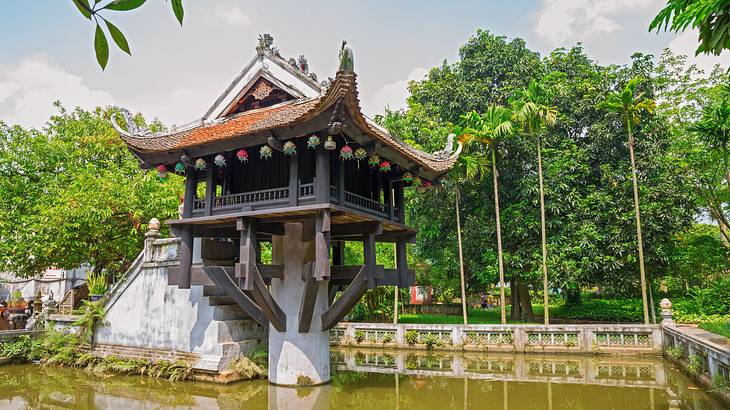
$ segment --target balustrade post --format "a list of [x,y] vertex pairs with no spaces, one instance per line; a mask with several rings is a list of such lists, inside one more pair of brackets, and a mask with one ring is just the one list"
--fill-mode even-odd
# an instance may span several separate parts
[[675,325],[673,321],[672,303],[668,298],[663,298],[660,303],[662,320],[661,325],[664,327],[674,327]]

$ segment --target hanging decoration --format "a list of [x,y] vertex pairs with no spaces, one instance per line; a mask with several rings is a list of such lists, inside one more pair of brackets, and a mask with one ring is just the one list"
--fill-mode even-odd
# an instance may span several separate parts
[[408,171],[404,173],[402,177],[403,182],[408,183],[412,183],[414,179],[413,175],[409,172]]
[[240,162],[244,162],[244,163],[248,161],[249,154],[248,153],[245,149],[239,149],[241,150],[237,151],[236,156]]
[[207,165],[206,161],[202,158],[198,158],[195,163],[195,168],[198,170],[205,170]]
[[348,147],[350,146],[346,144],[341,148],[340,153],[340,158],[343,160],[349,160],[353,158],[353,151],[351,147]]
[[288,141],[284,144],[282,149],[285,155],[291,156],[296,154],[296,146],[292,141]]
[[308,138],[307,143],[308,148],[313,149],[315,149],[321,142],[320,138],[316,135],[312,135]]
[[221,168],[226,166],[226,162],[225,158],[222,154],[218,154],[214,159],[214,164],[220,168]]
[[422,183],[422,182],[421,178],[416,176],[412,180],[412,187],[420,187]]
[[368,159],[368,164],[372,167],[377,167],[380,163],[380,158],[378,154],[376,153],[371,154]]
[[328,135],[327,139],[324,144],[324,148],[327,150],[335,150],[336,148],[336,142],[333,140],[332,135]]
[[391,169],[391,164],[387,160],[383,160],[379,165],[379,171],[385,173],[385,172],[389,172]]
[[429,188],[432,187],[432,183],[430,181],[424,180],[423,180],[421,185],[425,188]]
[[160,165],[156,167],[157,171],[157,176],[162,180],[166,179],[168,175],[168,171],[166,166],[164,165]]
[[354,152],[354,158],[358,161],[365,159],[367,156],[367,150],[361,147],[358,147]]
[[271,158],[272,154],[272,148],[267,145],[265,145],[261,147],[260,152],[260,158],[264,159],[268,159]]
[[175,171],[179,173],[183,173],[185,170],[185,165],[181,162],[177,162],[174,167]]

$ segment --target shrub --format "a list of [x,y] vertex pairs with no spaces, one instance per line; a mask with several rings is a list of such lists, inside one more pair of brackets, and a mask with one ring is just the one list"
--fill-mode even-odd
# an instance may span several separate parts
[[700,374],[704,369],[704,364],[701,356],[695,354],[689,355],[688,363],[686,366],[687,371],[692,375],[696,376]]
[[417,343],[418,339],[418,334],[416,330],[407,330],[404,336],[405,337],[405,341],[410,345],[414,345]]
[[233,362],[231,366],[231,370],[235,372],[241,377],[245,379],[253,379],[265,377],[267,372],[247,357],[241,357],[234,362]]
[[105,274],[102,272],[94,273],[90,271],[87,271],[87,277],[86,282],[90,295],[101,295],[105,294],[108,289]]
[[355,332],[354,334],[356,342],[359,343],[363,342],[365,339],[365,332],[361,330],[355,330]]
[[437,336],[433,334],[429,333],[423,338],[422,342],[426,345],[427,349],[431,349],[435,346],[440,346],[441,342]]
[[666,349],[667,353],[673,358],[678,360],[684,357],[685,352],[683,347],[681,344],[677,344]]
[[97,324],[103,323],[105,318],[105,312],[102,300],[92,301],[83,300],[82,302],[81,315],[72,325],[80,327],[80,334],[84,336],[86,343],[91,343],[93,338],[94,332]]
[[730,380],[726,379],[722,374],[718,373],[713,377],[711,390],[715,392],[722,393],[727,392],[730,388]]
[[382,338],[382,343],[385,344],[389,343],[393,341],[393,335],[390,333],[385,333]]

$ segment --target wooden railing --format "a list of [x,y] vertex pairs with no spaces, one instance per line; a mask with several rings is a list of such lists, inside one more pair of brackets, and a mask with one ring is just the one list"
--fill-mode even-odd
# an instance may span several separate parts
[[204,210],[206,206],[206,202],[205,199],[195,199],[193,203],[193,210]]
[[278,188],[234,194],[216,197],[214,203],[214,208],[228,208],[232,207],[236,208],[244,205],[256,203],[259,204],[263,203],[284,202],[289,198],[288,186],[282,188]]
[[299,187],[299,198],[302,199],[307,199],[312,198],[315,196],[314,191],[314,182],[306,184],[300,184]]
[[379,202],[353,193],[345,191],[345,205],[370,213],[373,213],[379,216],[387,218],[388,214],[388,206]]

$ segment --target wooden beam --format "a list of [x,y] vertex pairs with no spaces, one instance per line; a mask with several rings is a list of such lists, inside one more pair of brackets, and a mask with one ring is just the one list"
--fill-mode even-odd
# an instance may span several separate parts
[[275,329],[281,332],[286,331],[286,317],[284,313],[277,303],[273,298],[265,284],[261,275],[256,266],[254,265],[253,271],[247,278],[247,283],[250,276],[253,287],[252,288],[251,293],[255,302],[261,309],[264,315]]
[[283,279],[284,275],[284,265],[278,265],[258,264],[257,262],[257,267],[261,275],[264,279],[271,278]]
[[396,243],[395,249],[396,257],[396,268],[398,272],[398,278],[399,276],[398,285],[400,288],[409,286],[408,273],[407,249],[406,238],[402,234]]
[[237,286],[229,272],[230,268],[215,266],[204,266],[203,269],[209,278],[239,305],[251,318],[264,327],[268,326],[268,320],[258,305]]
[[332,305],[335,299],[336,295],[339,291],[341,287],[340,285],[330,282],[328,292],[328,306]]
[[321,318],[322,322],[322,330],[328,330],[332,328],[341,320],[345,317],[359,300],[367,289],[366,270],[364,265],[351,283],[337,300],[323,313]]
[[283,152],[283,147],[280,141],[274,136],[270,136],[267,140],[267,145],[271,147],[272,149],[277,151],[279,152]]

